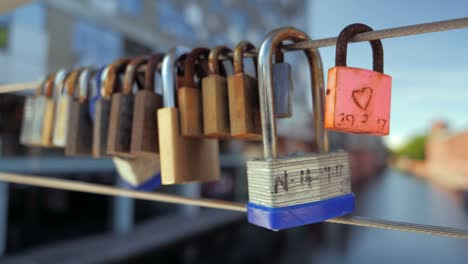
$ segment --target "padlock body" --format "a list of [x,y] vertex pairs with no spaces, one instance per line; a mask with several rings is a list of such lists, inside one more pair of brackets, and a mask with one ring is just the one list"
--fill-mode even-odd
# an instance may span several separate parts
[[330,69],[328,73],[328,84],[326,92],[326,102],[324,127],[328,129],[343,132],[383,136],[389,134],[390,120],[391,92],[391,76],[365,69],[339,66]]
[[56,102],[55,113],[54,115],[55,117],[54,121],[53,136],[52,142],[54,146],[61,147],[65,147],[66,143],[68,123],[70,116],[70,105],[73,100],[71,96],[64,94],[59,97]]
[[109,124],[110,108],[111,104],[110,100],[98,99],[95,104],[95,108],[93,121],[92,148],[92,153],[95,158],[107,156],[107,135]]
[[252,77],[243,73],[239,73],[228,77],[228,90],[229,106],[230,126],[231,136],[234,138],[248,140],[261,140],[261,124],[259,104],[258,81]]
[[247,162],[248,187],[249,191],[248,219],[251,223],[271,229],[282,229],[321,221],[349,213],[354,209],[354,197],[351,191],[348,155],[344,151],[322,154],[313,154],[302,157],[288,157],[271,160],[252,160]]
[[219,138],[225,139],[230,137],[229,103],[228,98],[227,83],[226,78],[215,74],[211,74],[202,79],[202,95],[204,134],[206,137]]
[[162,108],[157,111],[158,117],[159,139],[161,166],[161,170],[162,184],[173,184],[193,182],[205,182],[218,180],[220,176],[219,153],[218,141],[214,139],[199,139],[184,137],[180,135],[179,114],[177,108]]
[[67,141],[65,145],[65,154],[69,156],[86,156],[92,154],[92,121],[88,112],[88,103],[81,103],[77,101],[71,101],[70,104],[70,110],[68,122],[67,127]]
[[274,102],[275,116],[278,118],[284,118],[293,116],[292,115],[293,86],[292,80],[291,65],[288,63],[276,63],[272,65],[273,90],[274,94]]
[[118,173],[125,183],[126,187],[134,190],[151,191],[155,189],[161,185],[160,164],[159,159],[140,157],[129,159],[114,157],[113,160]]
[[34,120],[35,102],[35,98],[33,97],[27,97],[25,100],[23,113],[21,130],[20,139],[20,143],[24,145],[31,145],[32,143],[32,133]]
[[180,124],[181,134],[184,136],[199,138],[203,136],[203,120],[202,97],[201,90],[197,88],[184,86],[178,89],[177,90],[178,108],[180,115]]
[[112,94],[111,107],[109,121],[107,144],[107,154],[109,155],[130,158],[135,157],[130,152],[133,117],[134,97],[133,95],[124,95],[120,93]]
[[156,111],[162,106],[162,97],[151,91],[143,90],[136,93],[134,101],[134,106],[132,130],[131,141],[131,154],[137,157],[144,157],[158,159],[159,147],[158,140],[157,117]]
[[[55,103],[53,100],[46,97],[38,97],[40,98],[36,98],[36,104],[39,104],[40,108],[44,108],[44,115],[42,121],[42,128],[41,143],[40,145],[44,147],[52,147],[53,145],[52,139],[53,135],[53,130],[55,114]],[[40,112],[42,111],[41,109]]]
[[31,133],[31,145],[36,146],[41,146],[42,144],[42,138],[44,121],[46,110],[47,100],[49,100],[45,97],[43,96],[39,96],[34,99],[34,109],[32,126]]

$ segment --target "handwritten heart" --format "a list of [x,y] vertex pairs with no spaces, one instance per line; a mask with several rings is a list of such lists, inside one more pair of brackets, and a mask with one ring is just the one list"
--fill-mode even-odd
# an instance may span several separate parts
[[366,110],[372,97],[372,89],[368,87],[365,87],[361,89],[357,89],[352,92],[353,99],[357,106],[363,110]]

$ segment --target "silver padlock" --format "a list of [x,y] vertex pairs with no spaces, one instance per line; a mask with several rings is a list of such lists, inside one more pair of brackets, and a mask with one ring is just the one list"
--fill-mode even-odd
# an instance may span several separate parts
[[36,87],[34,96],[27,96],[25,99],[23,111],[22,123],[20,135],[20,143],[28,146],[33,145],[32,140],[33,134],[33,130],[35,107],[35,101],[36,97],[40,95],[43,91],[46,80],[46,78],[40,82],[40,84]]
[[274,95],[274,107],[277,118],[286,118],[292,116],[293,85],[292,81],[291,64],[284,62],[284,56],[279,46],[275,51],[275,62],[272,66],[273,87]]
[[248,160],[247,167],[249,198],[248,209],[248,219],[250,223],[274,230],[289,228],[322,221],[352,212],[354,208],[354,196],[351,192],[348,155],[345,151],[329,152],[328,141],[323,125],[323,110],[324,104],[322,63],[318,50],[314,49],[305,50],[310,66],[311,79],[313,83],[312,96],[314,108],[315,137],[318,147],[318,153],[311,153],[303,156],[295,155],[288,155],[280,157],[277,152],[276,115],[274,111],[274,98],[272,60],[278,44],[286,40],[297,42],[311,40],[306,34],[294,28],[281,28],[271,32],[263,42],[259,51],[258,63],[260,103],[264,152],[264,159]]

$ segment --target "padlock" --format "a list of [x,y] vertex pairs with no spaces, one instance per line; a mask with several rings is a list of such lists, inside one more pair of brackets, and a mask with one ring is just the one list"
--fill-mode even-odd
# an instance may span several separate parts
[[391,96],[391,85],[392,77],[383,73],[383,67],[384,61],[382,44],[380,40],[371,40],[370,43],[372,47],[373,55],[373,71],[365,69],[350,67],[346,66],[347,45],[350,39],[357,34],[372,31],[371,28],[363,24],[352,24],[343,29],[337,40],[335,66],[328,71],[328,83],[326,94],[325,128],[342,132],[371,135],[384,136],[389,134],[390,120]]
[[132,61],[126,67],[123,87],[122,92],[117,92],[112,94],[111,106],[108,131],[107,154],[109,155],[127,158],[132,158],[134,157],[130,152],[132,133],[133,114],[134,106],[134,101],[133,86],[136,79],[138,68],[147,62],[147,57],[141,57],[130,60]]
[[68,74],[67,71],[62,69],[58,71],[55,75],[54,80],[49,80],[45,88],[45,96],[41,96],[36,98],[35,102],[36,106],[35,119],[42,120],[41,130],[40,134],[41,138],[40,146],[46,147],[50,147],[54,146],[52,141],[55,116],[55,109],[56,101],[59,92],[62,88],[64,84],[65,79]]
[[138,157],[130,159],[115,157],[113,157],[113,161],[119,175],[122,179],[126,188],[134,190],[145,191],[152,191],[161,186],[160,161],[159,159],[144,157]]
[[131,60],[127,58],[122,58],[107,66],[101,73],[101,87],[98,87],[99,91],[99,95],[97,99],[93,99],[94,103],[93,126],[93,133],[92,137],[93,141],[92,148],[93,157],[100,157],[107,156],[107,145],[109,121],[112,93],[120,91],[121,87],[120,74],[125,71],[126,66]]
[[292,113],[292,105],[293,85],[292,81],[291,64],[284,62],[284,56],[281,50],[281,46],[277,46],[279,47],[275,51],[275,62],[272,66],[273,77],[273,89],[275,94],[274,101],[274,105],[276,117],[280,118],[284,118],[291,117]]
[[37,96],[40,96],[43,91],[45,84],[47,79],[41,81],[35,90],[34,96],[30,96],[26,97],[24,104],[22,123],[20,137],[20,143],[24,145],[31,146],[33,145],[33,138],[32,140],[33,134],[34,119],[35,111],[35,100]]
[[145,81],[143,89],[138,91],[135,96],[134,103],[132,131],[130,153],[136,157],[143,157],[155,159],[159,159],[159,154],[157,119],[156,110],[162,106],[162,96],[156,93],[155,88],[154,80],[156,72],[160,72],[160,68],[164,54],[162,53],[151,56],[148,60],[145,73]]
[[161,71],[163,88],[163,107],[157,111],[158,119],[159,140],[161,167],[162,184],[173,184],[197,181],[202,182],[218,180],[220,176],[219,153],[219,149],[217,140],[211,139],[200,139],[184,137],[180,134],[179,111],[176,107],[175,96],[175,90],[176,70],[175,65],[178,58],[182,55],[191,51],[186,48],[182,47],[173,47],[164,57]]
[[73,156],[92,155],[92,121],[89,114],[89,99],[91,92],[91,82],[95,77],[96,71],[90,68],[86,68],[81,71],[78,82],[78,87],[74,89],[75,94],[73,99],[70,103],[69,115],[67,127],[67,134],[65,148],[65,154],[69,156]]
[[[255,50],[255,46],[249,42],[243,41],[238,44],[235,48],[233,55],[234,74],[228,77],[228,87],[229,109],[231,134],[232,138],[254,140],[261,140],[261,126],[259,106],[258,84],[257,79],[245,73],[244,72],[243,61],[245,52],[250,52]],[[254,56],[253,61],[256,68],[256,60]]]
[[[199,63],[203,59],[207,60],[210,50],[206,48],[195,48],[188,54],[184,60],[184,75],[183,82],[177,89],[178,106],[180,117],[180,124],[181,134],[184,136],[199,138],[203,136],[203,120],[202,97],[200,86],[199,84],[195,83],[194,79],[196,71],[196,63]],[[199,80],[203,76],[198,76]]]
[[74,92],[77,85],[78,79],[82,69],[77,69],[70,72],[65,79],[64,84],[58,87],[58,95],[55,104],[54,124],[52,142],[54,146],[59,147],[65,147],[67,140],[67,135],[68,121],[70,117],[70,105],[73,100]]
[[274,110],[273,72],[271,67],[274,51],[281,42],[288,40],[293,42],[312,41],[306,34],[294,28],[280,28],[269,33],[261,46],[258,57],[259,87],[264,155],[264,159],[256,159],[247,161],[247,168],[249,199],[248,207],[248,222],[273,230],[278,230],[322,221],[352,212],[354,208],[354,196],[351,192],[348,156],[344,151],[328,152],[328,141],[323,126],[323,74],[320,55],[317,49],[304,49],[310,65],[310,74],[313,85],[312,97],[314,108],[315,137],[318,147],[318,153],[312,153],[304,156],[296,155],[278,156],[277,147],[276,116]]
[[227,83],[226,77],[220,75],[219,66],[222,62],[219,60],[222,55],[226,56],[232,51],[227,47],[223,46],[219,46],[214,48],[210,51],[208,60],[209,72],[208,76],[202,79],[202,96],[203,114],[204,134],[206,137],[219,138],[230,138],[229,102],[228,98]]

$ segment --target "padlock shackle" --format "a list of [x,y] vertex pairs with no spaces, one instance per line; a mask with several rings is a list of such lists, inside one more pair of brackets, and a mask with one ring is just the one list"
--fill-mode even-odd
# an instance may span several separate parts
[[144,85],[143,89],[146,90],[153,92],[155,91],[155,84],[154,80],[156,72],[160,72],[161,64],[164,57],[164,53],[156,53],[158,54],[151,55],[148,59],[148,61],[145,73],[145,78]]
[[176,46],[169,50],[164,56],[162,64],[161,70],[163,97],[163,107],[176,107],[175,93],[177,72],[176,63],[181,56],[190,52],[190,50],[188,47],[180,46]]
[[78,68],[80,69],[72,70],[65,79],[65,82],[62,91],[60,91],[60,95],[65,93],[70,96],[73,97],[75,93],[76,85],[78,81],[79,77],[80,74],[83,69],[82,68]]
[[132,94],[133,86],[134,83],[137,78],[138,70],[139,67],[146,63],[147,63],[148,59],[146,56],[143,56],[132,59],[130,62],[127,66],[125,72],[122,93],[125,97]]
[[[233,60],[234,74],[237,74],[244,73],[244,66],[243,61],[245,52],[248,52],[256,50],[256,47],[251,43],[247,41],[240,41],[236,46],[233,53]],[[255,70],[256,76],[257,74],[257,68],[256,57],[258,56],[253,56],[252,59],[254,63]]]
[[213,74],[220,75],[219,66],[223,62],[218,58],[222,55],[228,57],[229,53],[233,52],[232,51],[231,49],[226,46],[218,46],[212,49],[211,48],[208,58],[208,62],[209,74]]
[[184,78],[183,85],[181,86],[188,87],[196,87],[194,80],[195,75],[197,75],[198,76],[200,72],[196,72],[196,63],[199,63],[201,68],[201,63],[203,59],[207,59],[211,51],[207,48],[199,47],[201,48],[197,48],[193,49],[190,53],[188,53],[184,61]]
[[121,88],[119,84],[120,84],[120,82],[119,75],[125,71],[127,65],[130,63],[131,59],[129,58],[121,58],[117,60],[108,65],[107,69],[105,71],[105,77],[103,80],[101,92],[102,97],[108,100],[109,100],[114,92],[120,92],[115,88]]
[[90,83],[94,76],[97,72],[97,70],[92,68],[86,68],[82,70],[80,74],[78,83],[79,83],[76,95],[76,98],[78,102],[82,103],[88,100],[92,92],[91,89],[92,89],[92,85]]
[[[297,29],[290,27],[276,29],[269,33],[263,42],[260,48],[258,58],[258,74],[262,128],[264,152],[264,156],[265,160],[277,158],[277,141],[276,120],[274,102],[274,96],[272,72],[273,57],[281,42],[288,40],[293,42],[308,41],[312,41],[305,33]],[[314,125],[315,137],[319,153],[324,153],[329,151],[328,138],[327,133],[324,128],[324,84],[323,69],[320,54],[317,49],[305,49],[304,51],[307,57],[310,67],[309,67],[312,86],[312,92]]]
[[[360,33],[368,32],[373,30],[372,28],[364,24],[358,23],[357,23],[346,26],[340,33],[337,39],[335,62],[335,66],[347,66],[346,60],[347,56],[347,48],[349,40],[356,35]],[[372,48],[373,58],[373,71],[384,73],[384,53],[382,44],[380,40],[370,40],[369,42]]]
[[61,93],[62,95],[64,88],[65,90],[65,83],[66,79],[70,72],[68,70],[64,69],[59,69],[55,74],[53,82],[53,90],[50,96],[51,97],[58,97]]

